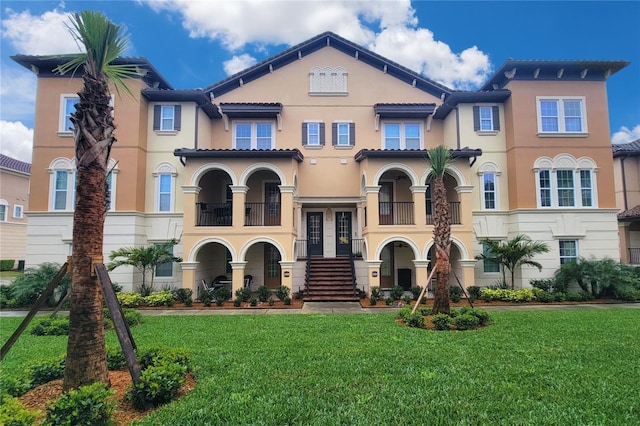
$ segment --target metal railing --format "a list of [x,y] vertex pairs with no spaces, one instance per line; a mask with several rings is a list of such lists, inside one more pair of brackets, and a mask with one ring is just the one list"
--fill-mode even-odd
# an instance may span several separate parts
[[232,203],[226,202],[218,203],[196,202],[198,214],[197,226],[232,226]]
[[363,257],[364,249],[364,240],[362,239],[351,239],[351,253],[354,255],[355,259],[360,259]]
[[[461,203],[458,201],[452,201],[454,202],[449,202],[449,206],[451,219],[451,224],[461,224],[461,216],[460,207]],[[433,202],[427,204],[427,208],[426,225],[433,225],[433,214],[430,212],[433,212]]]
[[629,263],[635,265],[640,265],[640,248],[629,248]]
[[245,226],[281,226],[281,203],[268,202],[266,203],[255,203],[245,203]]
[[307,249],[308,241],[305,237],[305,239],[296,239],[295,242],[295,246],[296,258],[298,259],[302,259],[307,257]]
[[414,225],[413,202],[379,202],[379,225]]

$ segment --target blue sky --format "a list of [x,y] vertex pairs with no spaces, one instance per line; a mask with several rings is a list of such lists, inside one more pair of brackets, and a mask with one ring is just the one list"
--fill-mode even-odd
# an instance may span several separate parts
[[32,144],[36,77],[9,59],[12,54],[48,54],[73,52],[77,49],[66,27],[69,12],[91,9],[103,11],[113,22],[125,25],[131,38],[128,56],[146,57],[176,89],[205,87],[287,48],[325,31],[331,31],[455,89],[472,90],[481,86],[506,59],[548,59],[627,60],[630,65],[610,78],[607,83],[612,142],[627,142],[640,138],[640,1],[477,1],[473,2],[459,1],[251,1],[229,0],[222,2],[177,0],[99,1],[1,1],[0,111],[1,153],[30,162]]

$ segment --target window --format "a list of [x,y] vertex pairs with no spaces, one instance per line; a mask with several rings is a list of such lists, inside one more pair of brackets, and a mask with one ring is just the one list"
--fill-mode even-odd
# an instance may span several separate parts
[[273,122],[237,122],[234,126],[234,149],[244,150],[253,149],[258,149],[267,150],[274,149],[274,126]]
[[332,145],[337,146],[355,146],[355,123],[337,122],[332,124]]
[[306,146],[321,146],[325,145],[325,127],[324,123],[316,122],[306,122],[302,124],[302,144]]
[[8,203],[5,201],[7,200],[0,200],[0,222],[4,222],[8,220],[7,219]]
[[74,209],[75,193],[75,171],[61,170],[56,170],[54,173],[54,183],[53,202],[52,204],[53,210],[61,210],[68,211]]
[[[155,277],[162,278],[169,278],[173,276],[173,261],[157,264],[155,268]],[[173,255],[173,247],[168,247],[168,249]]]
[[580,97],[576,98],[551,98],[537,97],[538,125],[539,133],[586,133],[586,112],[584,109],[584,98]]
[[562,265],[566,263],[574,262],[574,263],[578,261],[578,249],[576,240],[560,240],[559,242],[560,264]]
[[535,161],[534,168],[536,175],[536,182],[538,194],[538,207],[589,208],[596,207],[596,186],[595,175],[597,167],[594,161],[587,157],[576,158],[569,154],[561,154],[552,159],[543,156]]
[[496,132],[500,130],[499,111],[499,106],[474,106],[473,109],[474,131],[478,132]]
[[74,126],[70,119],[71,114],[75,112],[75,106],[79,101],[79,97],[76,95],[72,95],[62,94],[61,97],[60,118],[59,127],[59,132],[64,133],[71,133]]
[[[495,273],[500,272],[500,264],[493,260],[487,259],[483,259],[483,271],[486,273]],[[493,254],[487,245],[483,243],[483,255],[490,257],[494,255]]]
[[483,185],[483,205],[484,209],[491,210],[496,209],[496,186],[495,188],[496,175],[493,173],[485,173],[482,175]]
[[422,147],[421,125],[418,123],[401,123],[385,123],[383,126],[383,149],[395,150],[404,149],[421,149]]
[[156,206],[157,212],[173,212],[175,199],[174,195],[175,189],[175,181],[177,174],[175,166],[170,163],[161,163],[156,168],[153,174],[157,181],[156,186],[157,190],[156,194]]
[[154,105],[153,128],[154,131],[166,132],[181,131],[181,105]]
[[21,205],[14,205],[13,216],[14,218],[19,219],[23,218],[23,206]]

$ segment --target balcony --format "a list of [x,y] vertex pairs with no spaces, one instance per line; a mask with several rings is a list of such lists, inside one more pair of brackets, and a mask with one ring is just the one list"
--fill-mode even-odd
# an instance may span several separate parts
[[413,202],[379,202],[379,225],[413,225],[414,223]]
[[[462,224],[461,220],[460,203],[459,201],[453,201],[449,203],[449,207],[451,219],[451,224]],[[427,210],[426,225],[433,225],[433,213],[432,215],[433,210],[431,202],[427,202]]]
[[281,202],[273,202],[257,203],[253,202],[251,203],[245,203],[245,226],[281,226]]
[[198,202],[197,204],[198,217],[196,226],[232,226],[232,203],[227,202],[219,203],[214,203]]
[[640,248],[629,248],[629,264],[636,265],[640,265]]

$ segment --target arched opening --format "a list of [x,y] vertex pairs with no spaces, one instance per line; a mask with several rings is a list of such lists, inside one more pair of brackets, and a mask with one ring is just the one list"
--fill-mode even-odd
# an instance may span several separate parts
[[388,289],[398,285],[402,287],[406,291],[410,291],[411,287],[416,285],[416,276],[415,267],[413,262],[416,258],[414,248],[406,242],[401,240],[394,240],[385,244],[380,252],[379,258],[382,262],[380,266],[380,287],[384,289]]
[[[458,185],[457,180],[450,174],[446,172],[443,178],[449,206],[451,220],[451,224],[461,224],[461,213],[459,195],[456,189]],[[425,196],[426,198],[426,207],[427,225],[433,225],[433,210],[434,212],[433,203],[433,185],[434,179],[431,174],[426,181],[427,188]]]
[[245,267],[245,274],[251,276],[253,280],[253,289],[263,285],[271,289],[275,289],[282,286],[280,261],[283,259],[279,249],[275,245],[268,242],[256,242],[247,249],[245,255],[245,260],[247,263]]
[[246,184],[249,188],[246,195],[245,212],[245,226],[279,226],[281,223],[281,199],[280,186],[282,183],[278,175],[272,170],[261,169],[253,172],[246,180]]
[[384,172],[380,177],[378,184],[380,186],[379,197],[379,225],[407,225],[414,224],[414,210],[413,195],[411,190],[412,182],[411,177],[404,171],[400,169],[392,169]]
[[231,188],[232,180],[228,173],[222,170],[216,169],[212,169],[203,174],[198,183],[201,189],[198,195],[196,226],[232,226],[233,198]]

